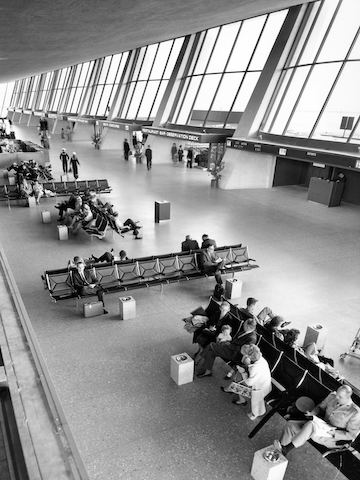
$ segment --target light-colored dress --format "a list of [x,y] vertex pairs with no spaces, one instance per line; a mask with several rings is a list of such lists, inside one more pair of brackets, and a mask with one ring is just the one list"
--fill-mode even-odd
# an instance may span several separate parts
[[254,416],[257,416],[265,414],[266,410],[264,398],[270,393],[272,389],[271,382],[271,373],[267,361],[261,356],[260,359],[253,363],[248,366],[248,370],[249,376],[244,383],[247,385],[252,387],[251,404],[251,410]]

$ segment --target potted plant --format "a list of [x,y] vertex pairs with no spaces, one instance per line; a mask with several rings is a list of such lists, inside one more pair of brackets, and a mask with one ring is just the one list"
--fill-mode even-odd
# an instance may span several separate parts
[[212,188],[218,188],[219,186],[219,181],[222,177],[221,172],[224,168],[225,166],[225,162],[221,161],[219,162],[210,164],[210,166],[208,170],[212,176],[211,185]]

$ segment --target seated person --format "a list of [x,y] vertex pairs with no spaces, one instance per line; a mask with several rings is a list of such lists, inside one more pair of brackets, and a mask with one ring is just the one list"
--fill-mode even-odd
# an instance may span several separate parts
[[284,343],[285,343],[296,350],[303,354],[305,354],[304,350],[297,344],[297,341],[300,334],[300,331],[296,329],[287,329],[289,330],[284,330],[283,334],[284,336]]
[[360,408],[354,404],[351,398],[352,394],[352,390],[350,386],[346,385],[341,385],[336,392],[331,393],[317,406],[311,412],[307,412],[309,420],[293,420],[288,421],[286,426],[279,441],[275,440],[274,445],[285,457],[293,448],[298,448],[305,444],[310,438],[315,442],[330,448],[335,448],[338,444],[337,442],[345,440],[351,441],[355,439],[360,431]]
[[[237,331],[239,325],[233,325],[233,323],[238,320],[230,315],[230,304],[225,301],[220,304],[219,309],[215,312],[209,317],[203,317],[207,318],[206,322],[200,326],[194,333],[193,338],[193,342],[198,344],[199,348],[194,358],[202,352],[204,348],[210,344],[211,342],[215,342],[217,337],[221,332],[223,325],[227,325],[231,327],[234,332]],[[211,301],[209,305],[210,307]]]
[[40,198],[43,196],[44,192],[43,186],[40,184],[38,180],[35,180],[33,183],[32,187],[33,191],[33,194],[35,198],[36,204],[39,204]]
[[198,374],[198,377],[212,376],[212,367],[217,356],[221,357],[226,362],[232,361],[235,362],[242,358],[241,351],[241,347],[246,344],[255,344],[257,339],[256,332],[256,319],[247,319],[243,325],[243,330],[233,336],[232,342],[220,343],[215,343],[213,342],[206,346],[201,354],[204,364],[205,372]]
[[28,198],[33,195],[33,189],[31,183],[25,179],[24,177],[19,185],[19,188],[21,197],[26,198]]
[[313,342],[303,347],[304,351],[307,358],[316,364],[317,364],[322,367],[326,364],[328,364],[333,367],[334,367],[334,360],[330,358],[320,355],[315,342]]
[[186,240],[181,243],[181,251],[199,250],[199,246],[197,241],[192,239],[190,235],[186,235],[185,239]]
[[263,326],[272,319],[274,315],[272,311],[269,307],[265,307],[255,316],[255,307],[258,300],[252,297],[248,297],[246,304],[246,308],[239,308],[240,318],[245,321],[248,318],[255,318],[258,324]]
[[282,325],[285,323],[283,318],[280,316],[274,316],[269,322],[265,324],[265,328],[271,333],[275,335],[278,339],[284,340],[284,336],[281,330]]
[[79,212],[75,212],[72,216],[72,220],[69,226],[73,233],[77,233],[80,228],[85,226],[89,228],[90,227],[95,226],[96,221],[92,212],[88,204],[84,203],[81,207]]
[[85,270],[85,263],[83,259],[79,257],[74,257],[75,269],[72,273],[72,279],[73,285],[77,293],[82,296],[97,294],[98,300],[102,302],[104,309],[104,314],[109,313],[105,310],[104,297],[104,292],[102,287],[98,285],[99,281],[91,270]]
[[232,327],[226,324],[221,327],[221,332],[217,335],[216,340],[217,343],[230,342],[232,339],[232,335],[231,337]]
[[209,245],[203,253],[202,251],[202,269],[204,273],[214,274],[217,284],[223,284],[220,271],[224,268],[225,261],[220,258],[214,251],[214,245]]
[[215,240],[208,238],[210,237],[206,234],[203,234],[202,236],[202,240],[201,249],[204,249],[211,245],[213,245],[215,249],[217,245],[216,244]]
[[81,207],[82,207],[83,201],[80,195],[72,194],[67,201],[62,202],[54,207],[58,209],[59,209],[59,216],[58,220],[60,221],[64,219],[64,216],[68,209],[72,210],[74,212],[79,212]]

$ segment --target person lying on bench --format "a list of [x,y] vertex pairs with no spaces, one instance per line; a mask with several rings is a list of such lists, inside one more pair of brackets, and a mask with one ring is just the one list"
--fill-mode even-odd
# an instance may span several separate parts
[[242,358],[241,351],[241,347],[246,344],[255,344],[257,339],[256,332],[256,319],[249,319],[244,322],[242,331],[234,336],[232,342],[220,343],[211,343],[205,348],[201,354],[202,358],[203,358],[205,371],[202,373],[198,374],[198,377],[212,376],[212,367],[217,356],[221,357],[226,362],[232,361],[235,362],[240,358]]
[[[93,255],[91,256],[93,260],[97,263],[105,262],[110,263],[117,259],[115,257],[113,254],[114,250],[115,249],[111,249],[110,252],[104,252],[100,257],[96,257]],[[127,256],[126,251],[122,250],[119,253],[119,260],[120,262],[128,260]]]
[[98,280],[94,274],[91,270],[85,270],[85,263],[83,259],[79,257],[74,257],[75,269],[72,273],[72,279],[73,285],[76,291],[80,296],[93,295],[97,295],[98,300],[102,302],[104,309],[104,314],[109,313],[105,310],[104,297],[104,292],[102,287],[98,284]]
[[331,449],[335,448],[345,440],[351,442],[356,438],[360,431],[360,408],[352,401],[351,397],[353,392],[350,386],[346,385],[341,385],[336,392],[331,393],[317,406],[311,412],[307,412],[308,420],[292,420],[288,421],[280,439],[273,442],[276,449],[286,456],[292,449],[301,447],[310,439]]

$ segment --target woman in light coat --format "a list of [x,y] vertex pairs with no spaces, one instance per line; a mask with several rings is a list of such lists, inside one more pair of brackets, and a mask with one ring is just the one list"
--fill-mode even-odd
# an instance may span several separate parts
[[[248,365],[248,378],[242,382],[243,384],[252,388],[251,397],[251,411],[248,415],[251,420],[255,420],[257,417],[265,414],[266,410],[264,398],[272,391],[271,380],[271,374],[269,366],[267,362],[262,355],[259,348],[255,345],[248,346],[246,354],[243,359],[243,363]],[[245,398],[239,395],[239,400],[235,403],[241,405],[246,405],[247,402]]]

